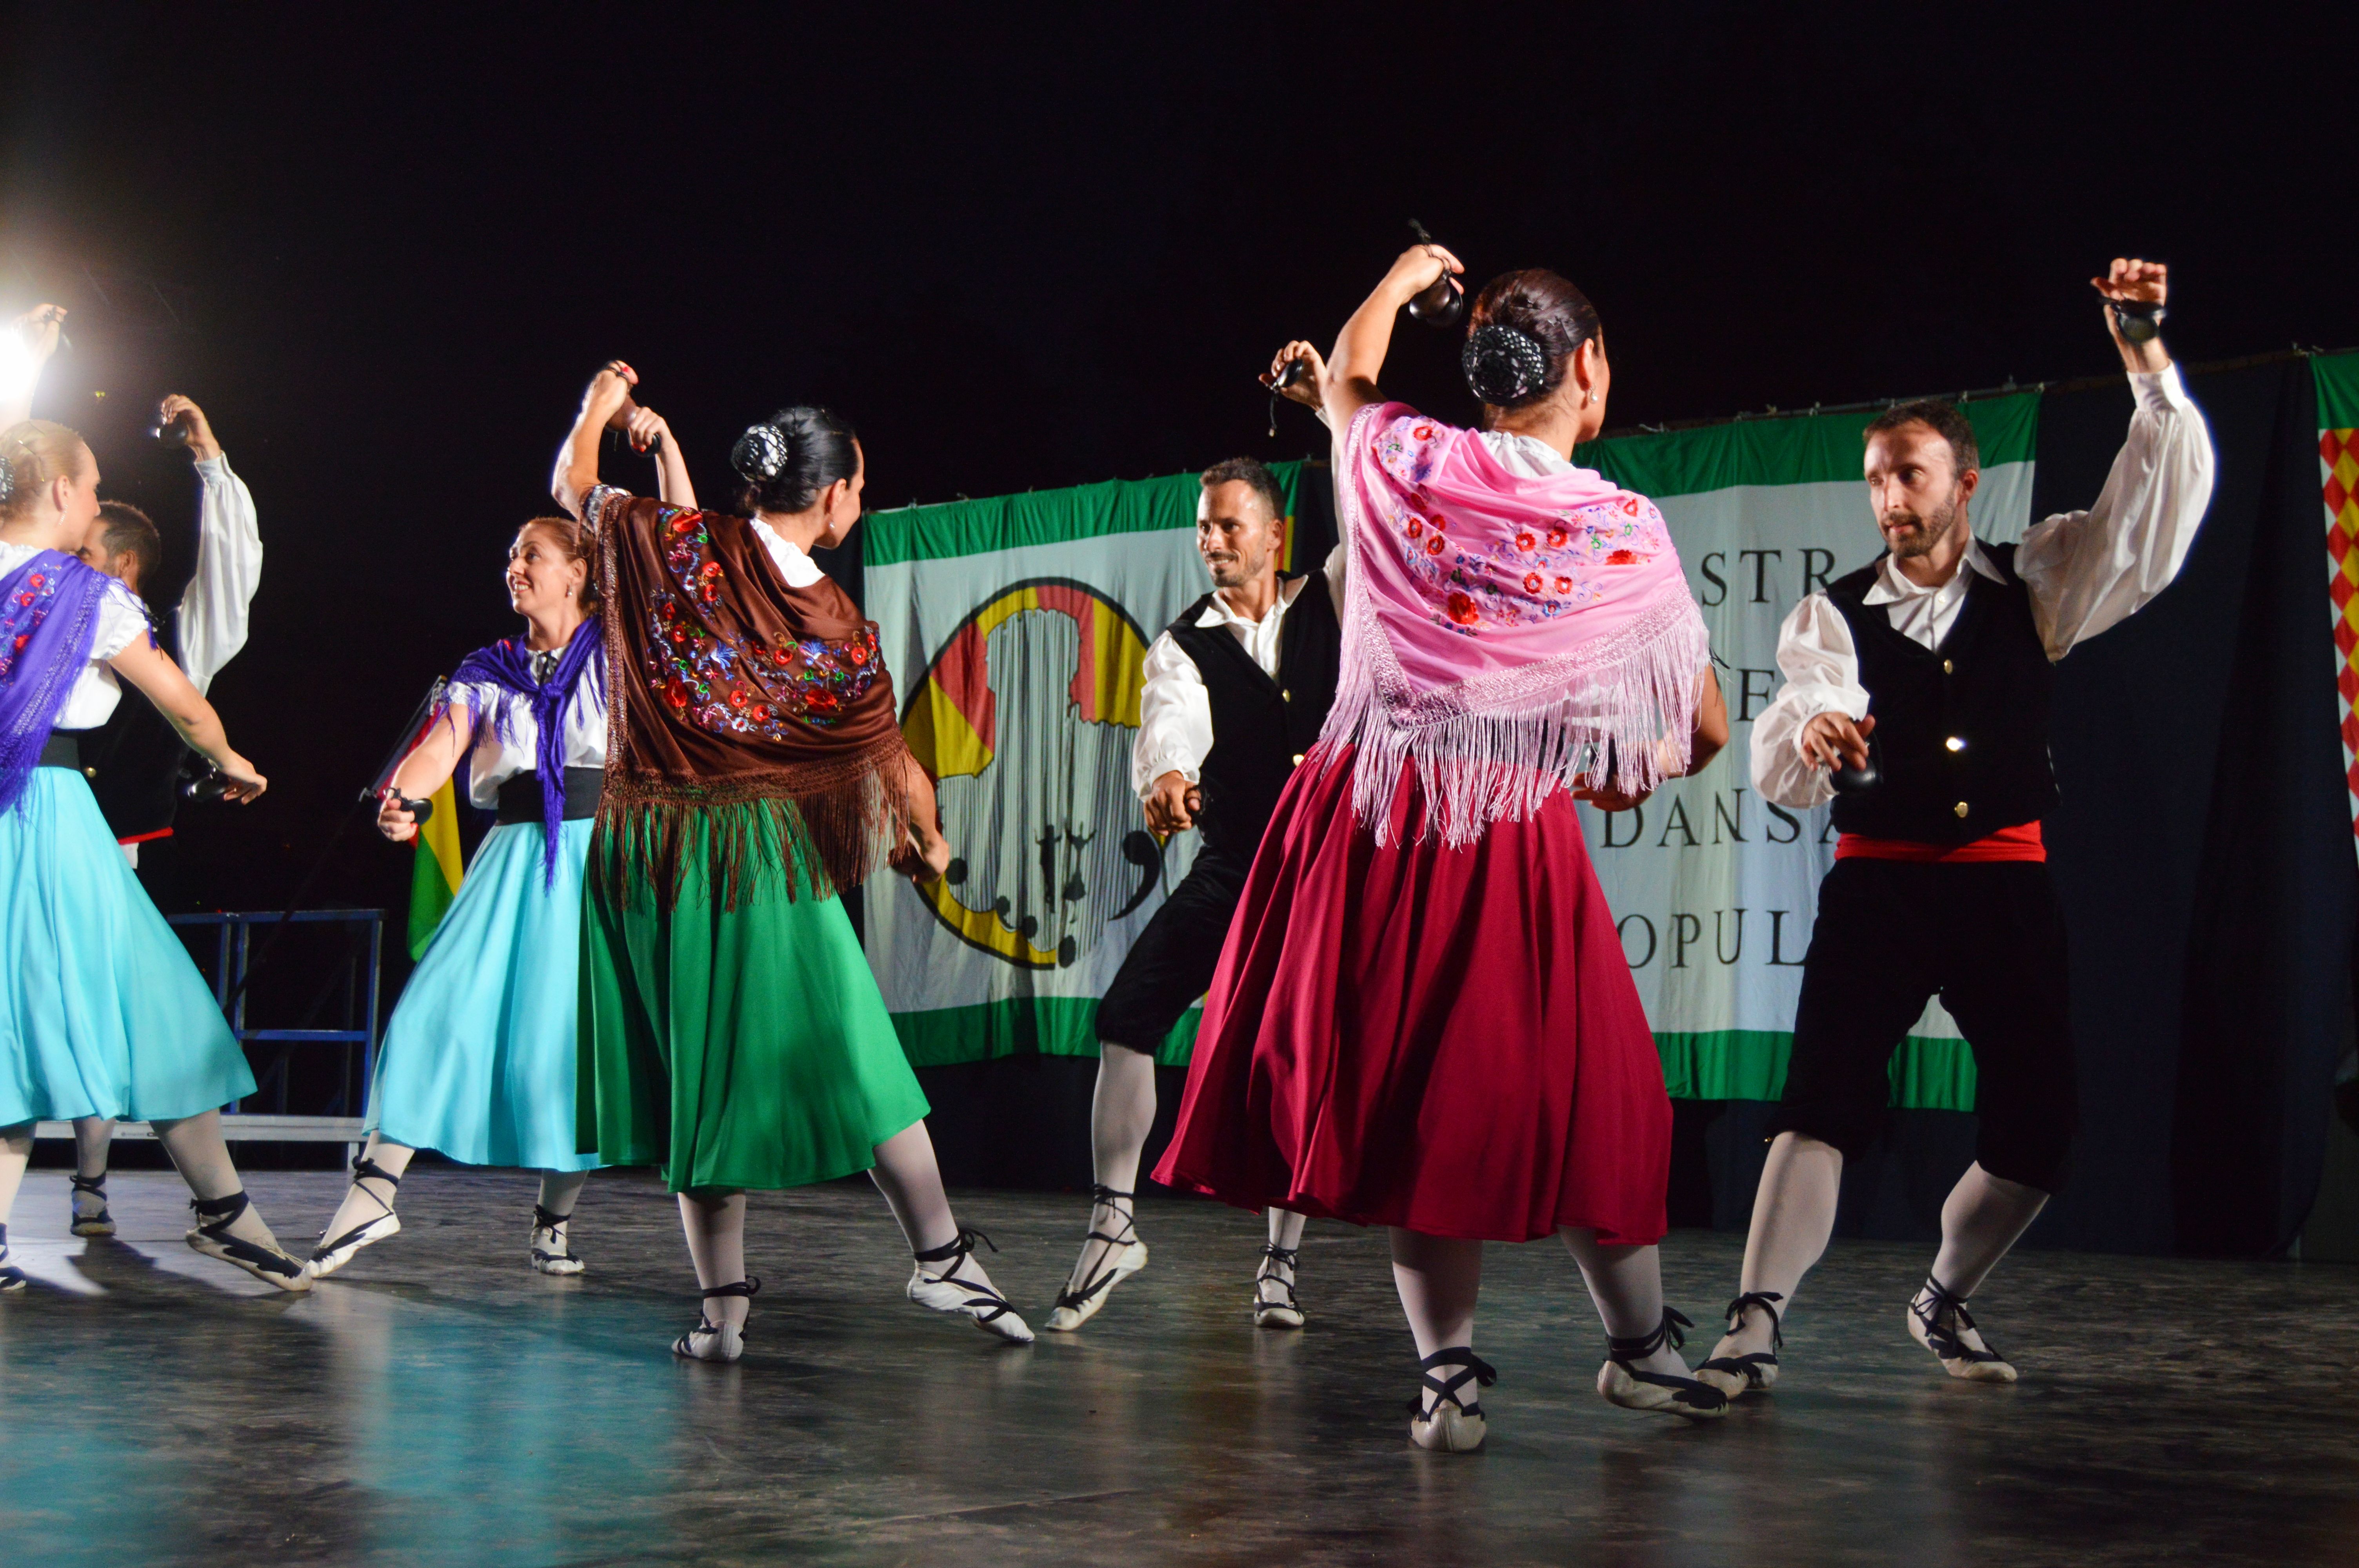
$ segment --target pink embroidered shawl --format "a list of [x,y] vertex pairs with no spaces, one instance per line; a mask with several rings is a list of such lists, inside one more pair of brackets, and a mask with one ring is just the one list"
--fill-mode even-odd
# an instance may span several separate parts
[[1531,479],[1506,470],[1474,432],[1451,427],[1396,403],[1361,408],[1338,445],[1335,474],[1341,520],[1351,545],[1339,688],[1321,739],[1357,746],[1354,810],[1382,840],[1403,762],[1414,762],[1430,808],[1424,826],[1452,846],[1473,842],[1489,821],[1529,816],[1560,786],[1651,788],[1686,769],[1709,637],[1656,505],[1585,469]]

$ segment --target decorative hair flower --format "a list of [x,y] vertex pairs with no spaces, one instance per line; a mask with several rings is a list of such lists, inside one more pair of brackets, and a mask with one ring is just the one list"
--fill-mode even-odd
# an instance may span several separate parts
[[741,476],[756,484],[764,483],[776,477],[785,465],[789,456],[788,443],[783,434],[772,424],[763,423],[748,427],[732,449],[730,459],[733,467]]

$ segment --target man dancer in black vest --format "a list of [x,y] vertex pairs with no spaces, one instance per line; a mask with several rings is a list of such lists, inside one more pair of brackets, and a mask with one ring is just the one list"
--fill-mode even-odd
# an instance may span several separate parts
[[[1897,405],[1866,427],[1865,481],[1887,556],[1804,600],[1785,622],[1777,655],[1787,683],[1752,732],[1753,780],[1763,797],[1795,811],[1832,801],[1836,861],[1822,884],[1799,1001],[1789,1069],[1756,1199],[1730,1331],[1697,1375],[1733,1395],[1775,1383],[1781,1314],[1832,1233],[1843,1162],[1865,1151],[1886,1119],[1890,1054],[1937,993],[1972,1046],[1977,1069],[1978,1156],[1943,1205],[1941,1243],[1928,1281],[1910,1303],[1908,1328],[1953,1378],[2012,1383],[2017,1370],[1990,1348],[1966,1309],[1967,1300],[2058,1189],[2076,1120],[2076,1083],[2068,1018],[2065,933],[2045,861],[2039,821],[2057,800],[2048,746],[2052,663],[2141,607],[2171,582],[2190,548],[2212,490],[2209,434],[2157,336],[2125,337],[2123,319],[2158,319],[2168,287],[2163,265],[2117,258],[2096,287],[2137,402],[2126,441],[2093,508],[2036,523],[2017,546],[1975,541],[1966,514],[1980,476],[1973,427],[1951,405],[1933,401]],[[1875,783],[1847,776],[1838,795],[1834,770],[1864,770],[1873,759]]]
[[[253,497],[228,462],[201,407],[176,394],[159,405],[158,427],[181,433],[199,483],[199,524],[195,569],[180,598],[157,622],[157,637],[201,693],[245,643],[263,555]],[[168,914],[181,906],[174,826],[185,744],[152,703],[126,697],[102,728],[82,742],[82,756],[99,807],[152,899]],[[156,588],[163,553],[158,528],[142,511],[123,502],[105,502],[82,556],[138,593]],[[72,1183],[71,1231],[82,1237],[114,1234],[103,1191],[114,1121],[93,1118],[76,1120],[77,1172]]]
[[[1133,774],[1151,828],[1165,834],[1198,827],[1203,841],[1191,869],[1143,931],[1103,999],[1098,1014],[1101,1062],[1093,1108],[1093,1204],[1090,1230],[1072,1274],[1045,1326],[1074,1330],[1100,1309],[1114,1283],[1146,1265],[1147,1249],[1136,1231],[1131,1196],[1156,1108],[1155,1050],[1208,988],[1261,837],[1290,772],[1315,741],[1331,707],[1337,680],[1343,551],[1339,545],[1321,574],[1280,577],[1286,525],[1283,495],[1266,466],[1248,457],[1218,463],[1202,473],[1197,540],[1215,589],[1184,611],[1150,646]],[[1272,1209],[1253,1299],[1256,1322],[1267,1327],[1301,1325],[1293,1279],[1303,1216]]]

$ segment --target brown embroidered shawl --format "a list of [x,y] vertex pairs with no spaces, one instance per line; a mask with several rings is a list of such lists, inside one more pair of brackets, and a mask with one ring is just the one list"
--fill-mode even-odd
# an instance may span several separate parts
[[832,580],[789,588],[746,519],[674,507],[602,486],[584,503],[584,522],[599,541],[610,703],[610,743],[599,821],[605,853],[593,857],[592,875],[621,878],[620,891],[651,890],[664,908],[678,897],[695,832],[711,833],[708,859],[715,902],[728,908],[769,871],[755,840],[766,813],[819,897],[861,882],[899,843],[908,827],[907,751],[875,627]]

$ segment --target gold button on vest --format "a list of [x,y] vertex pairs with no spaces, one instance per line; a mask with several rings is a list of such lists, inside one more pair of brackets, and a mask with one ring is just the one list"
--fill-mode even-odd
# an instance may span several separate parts
[[1942,666],[1945,675],[1954,673],[1954,665],[1951,660],[1945,658]]
[[1968,803],[1962,801],[1955,804],[1954,812],[1957,816],[1961,818],[1967,816],[1969,810]]
[[1293,756],[1292,762],[1294,765],[1299,766],[1304,760],[1304,754],[1298,753]]
[[1290,702],[1291,698],[1290,689],[1281,689],[1281,700]]

